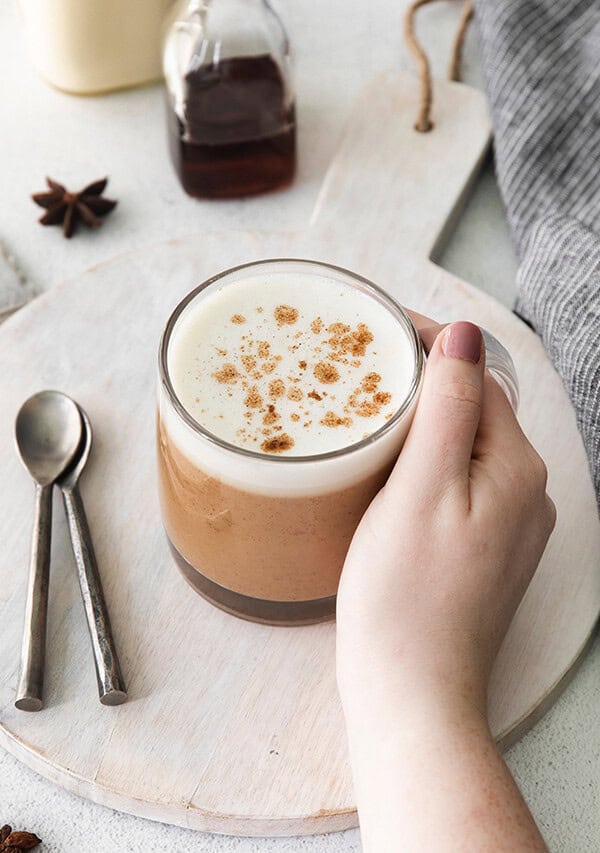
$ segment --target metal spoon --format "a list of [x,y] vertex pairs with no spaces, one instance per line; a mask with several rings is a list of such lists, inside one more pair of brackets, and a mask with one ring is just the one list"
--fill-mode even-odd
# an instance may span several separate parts
[[71,463],[79,447],[82,434],[82,420],[76,404],[67,396],[55,391],[43,391],[29,398],[23,405],[17,415],[15,427],[15,436],[19,454],[25,466],[36,483],[36,500],[20,668],[15,705],[20,710],[36,711],[42,708],[50,555],[53,483]]
[[119,705],[126,701],[127,694],[113,638],[92,541],[78,484],[79,478],[89,456],[92,442],[92,429],[88,416],[82,408],[78,407],[83,426],[83,433],[79,451],[71,466],[56,482],[62,491],[83,602],[93,649],[100,701],[103,705]]

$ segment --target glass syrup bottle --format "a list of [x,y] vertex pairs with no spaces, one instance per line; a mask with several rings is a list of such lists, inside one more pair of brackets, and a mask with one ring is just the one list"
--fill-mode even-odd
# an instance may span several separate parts
[[236,198],[280,188],[292,182],[296,164],[295,98],[291,83],[289,42],[283,24],[267,0],[185,0],[176,6],[170,18],[164,44],[163,60],[167,89],[168,131],[172,161],[184,190],[195,198]]

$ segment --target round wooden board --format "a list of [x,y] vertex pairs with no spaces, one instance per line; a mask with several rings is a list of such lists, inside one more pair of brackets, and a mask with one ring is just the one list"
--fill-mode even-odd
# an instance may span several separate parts
[[[335,688],[333,623],[299,628],[276,628],[248,623],[213,608],[190,590],[172,563],[161,527],[155,482],[154,431],[157,342],[166,317],[183,294],[217,269],[259,257],[317,255],[318,240],[308,249],[300,236],[243,232],[196,237],[123,256],[49,292],[9,319],[0,331],[1,392],[0,459],[3,481],[0,493],[0,536],[4,546],[0,569],[0,743],[36,771],[79,795],[133,814],[203,830],[243,835],[288,835],[335,831],[357,825],[341,710]],[[558,506],[558,524],[543,561],[510,630],[496,668],[490,702],[495,734],[504,742],[525,729],[552,697],[585,648],[600,605],[600,529],[584,452],[569,402],[536,337],[516,318],[484,294],[431,267],[428,288],[415,275],[410,284],[395,283],[394,294],[410,305],[443,316],[466,316],[479,319],[502,338],[515,355],[523,389],[522,421],[549,464],[551,492]],[[105,708],[98,703],[91,653],[61,504],[55,504],[45,706],[37,715],[16,711],[13,706],[22,623],[33,500],[33,487],[17,459],[12,438],[14,414],[27,395],[46,387],[63,389],[83,404],[94,426],[95,444],[82,489],[131,700],[119,708]],[[322,259],[336,260],[321,246]]]

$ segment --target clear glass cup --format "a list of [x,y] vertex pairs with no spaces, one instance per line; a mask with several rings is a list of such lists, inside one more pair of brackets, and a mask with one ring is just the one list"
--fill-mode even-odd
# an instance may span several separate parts
[[517,374],[513,360],[509,352],[498,339],[485,329],[481,329],[484,341],[486,353],[486,368],[498,383],[505,393],[515,413],[519,410],[520,395]]
[[[253,620],[272,623],[303,624],[333,617],[336,591],[346,551],[363,512],[386,479],[408,431],[423,372],[423,349],[418,335],[406,311],[371,282],[340,268],[308,261],[278,260],[242,266],[223,273],[196,288],[179,304],[167,322],[160,348],[159,369],[158,453],[161,506],[166,533],[179,568],[195,589],[221,608]],[[312,456],[273,456],[234,446],[211,433],[191,417],[177,397],[169,372],[169,345],[175,329],[187,310],[197,307],[213,289],[231,286],[259,270],[265,274],[279,272],[326,279],[358,290],[385,306],[410,342],[414,363],[409,393],[392,417],[376,433],[348,447]]]
[[[273,624],[309,624],[334,617],[336,593],[345,555],[355,530],[369,503],[385,482],[406,438],[417,402],[423,376],[425,356],[420,337],[406,310],[373,283],[345,269],[311,261],[281,259],[248,264],[225,271],[198,286],[180,302],[169,318],[160,344],[158,398],[158,466],[162,517],[172,553],[182,573],[194,589],[218,607],[246,619]],[[196,421],[178,399],[169,370],[169,346],[178,325],[188,310],[196,310],[214,289],[232,286],[258,271],[267,275],[287,272],[337,281],[375,300],[389,312],[409,341],[413,362],[409,390],[389,421],[364,439],[341,449],[309,456],[273,456],[229,444]],[[486,344],[494,349],[492,361],[500,366],[505,389],[515,404],[518,397],[516,377],[509,353],[486,332]]]

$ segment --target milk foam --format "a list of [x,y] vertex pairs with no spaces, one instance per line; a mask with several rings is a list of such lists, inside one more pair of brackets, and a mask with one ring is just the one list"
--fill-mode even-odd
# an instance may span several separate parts
[[168,351],[168,370],[175,393],[188,413],[209,432],[233,445],[280,458],[324,453],[352,445],[379,429],[405,401],[414,378],[415,354],[407,332],[384,304],[340,280],[299,272],[251,272],[243,279],[214,286],[187,306],[173,329]]

